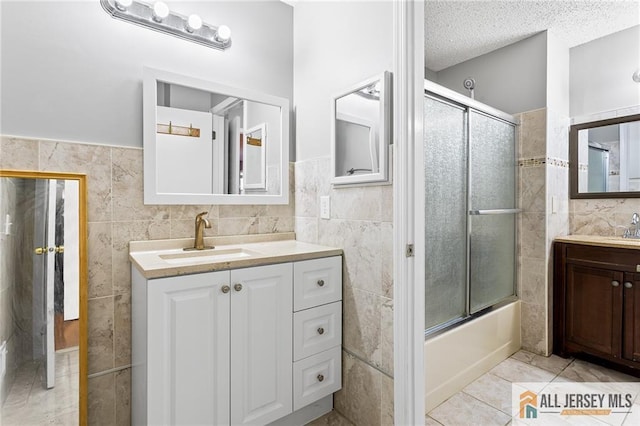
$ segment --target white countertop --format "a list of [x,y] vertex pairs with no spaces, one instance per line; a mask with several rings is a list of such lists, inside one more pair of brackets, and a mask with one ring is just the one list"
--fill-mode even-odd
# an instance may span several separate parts
[[140,241],[130,241],[129,257],[132,263],[142,274],[146,279],[249,267],[277,263],[312,259],[339,255],[343,253],[342,249],[297,241],[294,233],[279,233],[222,237],[205,237],[205,245],[216,247],[209,250],[185,251],[184,248],[193,247],[193,238],[183,239]]
[[568,235],[570,236],[556,237],[555,241],[566,243],[573,243],[587,245],[607,247],[622,248],[640,249],[640,239],[634,239],[618,237],[611,237],[588,235]]

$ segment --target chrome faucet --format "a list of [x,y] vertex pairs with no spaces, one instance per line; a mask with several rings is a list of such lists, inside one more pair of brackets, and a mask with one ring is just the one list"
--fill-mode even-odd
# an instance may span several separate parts
[[623,236],[625,238],[640,238],[640,215],[637,213],[633,213],[631,221],[631,225],[635,225],[635,232],[629,229],[626,229]]
[[204,217],[209,213],[207,212],[202,212],[196,216],[195,221],[195,235],[194,250],[200,250],[209,249],[215,247],[206,247],[204,244],[204,235],[203,237],[204,228],[211,228],[211,224],[209,220]]

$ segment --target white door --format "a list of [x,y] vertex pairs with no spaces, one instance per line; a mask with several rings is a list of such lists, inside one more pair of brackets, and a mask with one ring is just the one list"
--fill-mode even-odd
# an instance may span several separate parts
[[231,301],[231,425],[257,425],[269,423],[292,412],[292,264],[288,263],[236,270],[231,271],[232,296]]
[[44,358],[44,384],[46,388],[53,388],[55,384],[55,349],[54,326],[54,291],[55,257],[55,225],[56,203],[56,180],[35,180],[34,233],[34,253],[33,272],[32,325],[33,359],[39,360]]
[[229,425],[229,338],[230,292],[225,292],[224,286],[228,285],[229,271],[223,271],[150,280],[148,284],[148,377],[148,394],[147,417],[149,425]]
[[[211,113],[159,106],[156,108],[157,114],[157,124],[167,126],[171,123],[172,133],[156,133],[156,170],[172,170],[172,173],[158,173],[156,177],[157,181],[157,192],[163,193],[213,194],[213,181],[212,177],[213,169],[212,160],[213,156],[212,139],[212,118]],[[187,134],[190,127],[198,129],[200,133],[194,132],[192,137]],[[163,128],[163,132],[168,130]]]
[[215,136],[212,141],[212,177],[213,181],[212,188],[214,194],[226,194],[225,181],[225,157],[226,138],[225,129],[225,120],[223,116],[217,115],[212,115],[212,122],[213,132]]

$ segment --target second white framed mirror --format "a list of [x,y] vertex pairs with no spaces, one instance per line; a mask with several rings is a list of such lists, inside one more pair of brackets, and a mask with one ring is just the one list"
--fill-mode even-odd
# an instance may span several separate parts
[[343,91],[332,99],[332,175],[331,182],[335,185],[379,184],[388,182],[390,178],[389,168],[391,139],[391,73],[387,71],[360,82]]

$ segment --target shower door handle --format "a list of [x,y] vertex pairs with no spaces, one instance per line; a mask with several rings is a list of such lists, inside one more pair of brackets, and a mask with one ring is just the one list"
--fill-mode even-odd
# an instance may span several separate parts
[[470,210],[469,213],[471,215],[490,215],[511,214],[521,213],[522,209],[513,208],[509,209],[492,209],[474,210]]

